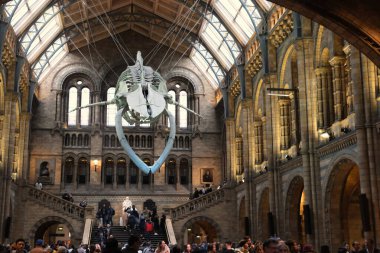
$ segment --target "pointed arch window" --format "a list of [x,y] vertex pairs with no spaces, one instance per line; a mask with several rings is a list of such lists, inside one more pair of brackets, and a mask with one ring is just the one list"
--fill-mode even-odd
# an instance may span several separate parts
[[[166,106],[168,106],[168,110],[175,118],[176,114],[176,106],[173,104],[169,104]],[[174,90],[170,90],[168,93],[172,98],[173,102],[176,102],[176,94]],[[170,124],[169,119],[168,117],[167,124],[170,128],[171,127]]]
[[126,178],[126,160],[123,158],[119,158],[117,162],[117,184],[125,184]]
[[76,125],[77,111],[71,111],[77,107],[77,95],[78,91],[76,87],[71,87],[69,90],[68,109],[68,125],[70,126],[74,126]]
[[[106,125],[109,126],[115,126],[115,117],[117,112],[117,108],[116,104],[108,104],[106,110]],[[114,87],[110,87],[107,91],[107,101],[108,101],[112,100],[115,96],[116,88]],[[134,126],[134,124],[129,124],[123,117],[122,122],[122,126]]]
[[[187,128],[188,124],[188,113],[186,109],[180,108],[179,111],[179,124],[180,128]],[[183,91],[180,92],[179,100],[179,104],[187,108],[188,106],[188,96],[187,92],[183,90]]]
[[64,176],[64,181],[66,184],[70,184],[73,183],[73,179],[74,165],[74,159],[72,157],[68,157],[65,161],[64,166],[64,172],[65,178]]
[[106,159],[105,168],[105,184],[112,184],[113,182],[113,174],[114,162],[112,158],[108,158]]
[[[81,118],[81,125],[84,126],[88,126],[90,122],[89,123],[90,117],[90,108],[84,108],[80,110]],[[90,104],[90,92],[89,88],[83,88],[81,94],[81,107],[85,106],[89,104]]]
[[80,158],[78,165],[78,172],[77,176],[78,184],[86,184],[87,173],[88,167],[88,162],[86,158]]

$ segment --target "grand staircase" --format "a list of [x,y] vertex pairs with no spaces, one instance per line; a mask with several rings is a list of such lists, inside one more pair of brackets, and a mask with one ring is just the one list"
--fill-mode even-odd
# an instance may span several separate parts
[[[131,230],[125,229],[125,226],[112,226],[111,229],[113,237],[117,239],[120,244],[123,245],[127,243],[129,238],[132,234],[134,235],[138,235],[143,237],[143,242],[148,240],[148,236],[145,234],[140,234],[140,231],[137,229],[133,229]],[[166,233],[159,233],[156,235],[152,234],[150,238],[151,246],[153,247],[157,247],[158,243],[163,240],[167,241],[167,237]],[[99,231],[98,227],[94,225],[92,228],[90,244],[93,245],[95,244],[100,243],[99,232]]]

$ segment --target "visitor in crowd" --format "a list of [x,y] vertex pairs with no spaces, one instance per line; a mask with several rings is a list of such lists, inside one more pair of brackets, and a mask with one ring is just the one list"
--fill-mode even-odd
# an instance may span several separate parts
[[105,244],[105,249],[104,247],[103,253],[121,253],[122,251],[120,250],[118,246],[118,242],[116,238],[112,238],[112,237],[108,239]]
[[39,190],[42,190],[43,186],[41,182],[37,181],[35,185],[35,188]]
[[163,240],[159,242],[158,246],[155,251],[155,253],[170,253],[170,250],[168,246],[164,240]]
[[138,253],[141,244],[141,240],[139,236],[135,235],[131,235],[128,240],[128,244],[126,248],[121,252],[125,253]]
[[352,245],[352,249],[351,253],[359,253],[361,250],[361,246],[359,242],[357,241],[353,241]]
[[32,253],[43,253],[44,251],[43,247],[44,243],[42,239],[37,239],[35,243],[35,247],[29,252]]

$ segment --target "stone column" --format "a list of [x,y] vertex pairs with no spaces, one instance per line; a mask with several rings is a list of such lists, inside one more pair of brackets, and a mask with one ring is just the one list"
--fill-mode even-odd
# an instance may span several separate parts
[[226,120],[225,118],[226,130],[226,152],[227,156],[226,173],[227,174],[223,176],[228,180],[226,181],[232,181],[230,182],[236,183],[236,156],[235,149],[236,151],[235,144],[235,120],[232,118],[227,118]]
[[[95,126],[100,126],[100,107],[98,104],[93,111],[94,113],[93,119],[94,117]],[[98,91],[94,91],[93,94],[93,103],[99,102],[100,100],[100,92]]]
[[20,127],[20,134],[19,145],[20,155],[19,153],[20,161],[19,163],[20,167],[20,175],[24,183],[28,179],[29,167],[29,149],[30,125],[31,115],[25,112],[21,114]]
[[258,165],[262,163],[264,155],[263,154],[263,125],[261,121],[255,121],[254,124],[255,150],[255,164]]
[[[299,86],[299,96],[300,114],[300,122],[302,146],[301,150],[303,170],[305,205],[309,205],[311,213],[313,227],[312,228],[311,234],[307,234],[307,242],[314,244],[316,248],[320,247],[322,233],[323,231],[321,224],[321,192],[319,163],[317,159],[316,146],[317,139],[315,134],[318,128],[317,123],[314,119],[319,115],[317,100],[321,98],[318,96],[314,97],[315,89],[313,86],[314,81],[322,81],[323,107],[323,127],[327,129],[330,125],[330,111],[329,106],[332,99],[329,95],[331,85],[329,80],[330,76],[329,71],[325,68],[318,69],[316,73],[320,73],[320,77],[316,80],[313,79],[315,72],[313,64],[314,46],[313,39],[298,39],[296,43],[297,57],[297,62]],[[320,90],[321,84],[317,84],[317,91]]]
[[346,100],[347,108],[347,113],[348,115],[353,113],[354,112],[353,99],[353,84],[351,70],[351,65],[350,61],[351,57],[351,47],[348,43],[343,49],[346,55],[346,59],[347,61],[345,66],[345,70],[347,73],[347,83],[346,96],[347,102]]
[[358,161],[361,193],[366,195],[369,203],[369,207],[371,226],[371,231],[365,232],[364,234],[365,238],[380,238],[380,226],[376,223],[380,220],[379,207],[378,188],[376,180],[378,176],[376,172],[376,157],[375,159],[376,149],[374,146],[374,141],[376,134],[372,121],[373,110],[369,102],[376,98],[371,93],[373,82],[369,77],[375,74],[370,72],[375,69],[373,64],[355,48],[352,46],[350,60],[352,68],[352,75],[354,99],[355,119],[355,125],[357,138],[358,154]]
[[280,146],[281,150],[286,150],[290,148],[290,100],[288,99],[279,99],[278,104],[279,102],[280,112],[280,124],[281,140],[281,144]]
[[325,89],[324,84],[322,80],[323,70],[322,68],[317,68],[315,71],[316,76],[317,96],[317,114],[318,112],[317,121],[318,129],[324,129],[325,127],[325,123],[327,119],[326,116],[327,116],[326,109],[327,111],[327,106],[324,101],[324,97]]
[[8,154],[13,154],[13,150],[12,148],[14,144],[13,141],[14,141],[12,137],[14,132],[14,124],[11,123],[15,121],[16,114],[12,104],[12,94],[4,97],[4,110],[2,136],[1,144],[2,150],[2,181],[0,185],[1,189],[0,216],[0,238],[4,238],[4,229],[6,217],[10,215],[10,209],[9,205],[10,201],[11,173],[11,164],[13,160],[13,156]]
[[235,137],[236,149],[236,175],[241,175],[243,171],[243,152],[242,148],[243,146],[243,142],[241,137],[237,137],[236,139]]
[[334,109],[334,117],[335,121],[338,121],[342,120],[345,116],[344,110],[345,104],[343,95],[345,95],[344,73],[344,64],[346,60],[344,57],[338,56],[334,56],[330,61],[332,68],[333,91]]

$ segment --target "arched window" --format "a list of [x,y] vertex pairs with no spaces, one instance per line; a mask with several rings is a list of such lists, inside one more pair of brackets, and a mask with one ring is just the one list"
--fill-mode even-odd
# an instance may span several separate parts
[[168,160],[167,167],[168,183],[169,184],[175,184],[176,182],[176,172],[175,174],[176,166],[176,160],[172,158]]
[[137,166],[132,162],[134,161],[130,161],[130,184],[137,184],[138,176],[138,170]]
[[130,146],[133,147],[134,147],[134,136],[132,135],[130,135],[128,139],[129,143]]
[[189,163],[187,159],[183,158],[180,161],[180,183],[184,185],[188,184],[189,182],[188,177],[189,179]]
[[70,136],[71,135],[67,134],[65,136],[65,146],[70,146]]
[[116,140],[114,135],[112,135],[111,138],[111,147],[116,147]]
[[109,141],[109,136],[107,135],[105,135],[104,145],[105,147],[109,147],[110,139]]
[[140,147],[140,138],[137,134],[137,136],[135,136],[135,146],[136,148]]
[[76,124],[77,112],[79,111],[71,111],[77,107],[77,94],[78,92],[76,87],[71,87],[69,90],[68,109],[68,125],[71,126],[75,126]]
[[89,136],[87,133],[84,137],[84,146],[87,147],[89,146]]
[[[151,173],[149,174],[145,174],[143,171],[142,176],[142,184],[150,184],[150,175],[152,175]],[[142,160],[144,161],[144,163],[149,166],[151,165],[151,163],[150,159],[146,158]]]
[[76,135],[74,134],[72,134],[71,141],[71,146],[76,146]]
[[123,158],[119,158],[117,162],[117,184],[125,184],[126,180],[126,160]]
[[[179,124],[180,128],[187,128],[188,124],[188,119],[187,121],[188,114],[187,110],[183,109],[184,108],[179,108]],[[188,99],[187,92],[185,91],[181,91],[180,93],[179,100],[179,104],[187,108],[188,106]]]
[[153,146],[153,140],[152,136],[148,136],[147,139],[147,146],[148,148],[152,148]]
[[[106,119],[106,125],[109,126],[115,126],[115,117],[117,112],[117,108],[116,104],[109,104],[108,106],[107,104]],[[112,100],[115,96],[116,87],[110,87],[107,91],[107,101],[108,101]],[[122,126],[134,126],[130,124],[129,124],[123,117],[122,122]]]
[[[84,108],[80,110],[81,120],[81,122],[80,120],[82,126],[88,126],[90,122],[89,123],[90,117],[90,108]],[[85,106],[89,104],[90,104],[90,92],[89,88],[83,88],[81,91],[81,107]]]
[[[195,109],[196,112],[199,113],[199,109],[196,109],[196,104],[199,104],[198,98],[193,96],[194,92],[191,83],[186,80],[182,79],[183,80],[177,80],[173,82],[168,81],[168,88],[169,92],[167,93],[174,99],[172,100],[176,102],[180,105],[186,108],[193,110]],[[193,114],[189,114],[187,110],[179,106],[174,106],[176,105],[168,104],[168,109],[176,118],[176,123],[177,127],[183,129],[183,130],[188,129],[189,125],[194,124],[195,120],[195,116]],[[167,124],[169,127],[169,118]]]
[[112,158],[108,157],[109,158],[106,158],[105,166],[104,170],[105,174],[105,184],[112,184],[113,182],[113,174],[114,162]]
[[141,138],[141,146],[142,148],[146,148],[146,137],[144,134]]
[[[107,105],[106,114],[106,125],[109,126],[115,126],[115,116],[117,111],[117,107],[116,104],[109,104]],[[107,90],[107,101],[109,101],[114,98],[116,88],[114,87],[112,87]]]
[[65,176],[64,181],[66,184],[70,184],[73,183],[73,179],[74,163],[74,159],[71,157],[67,157],[64,164],[64,174]]
[[86,184],[86,178],[88,167],[88,162],[86,158],[80,158],[78,163],[78,167],[77,176],[78,184]]
[[179,148],[182,149],[184,148],[184,140],[183,136],[180,136],[179,139]]
[[78,146],[82,146],[83,144],[83,138],[82,134],[79,134],[78,137]]
[[[176,106],[173,104],[169,104],[166,106],[168,106],[168,110],[175,118],[176,116]],[[176,102],[176,94],[174,90],[170,90],[168,93],[172,98],[173,102]],[[171,126],[170,127],[169,117],[168,119],[167,124],[170,128]]]
[[188,149],[190,148],[190,139],[187,135],[185,138],[185,148]]

